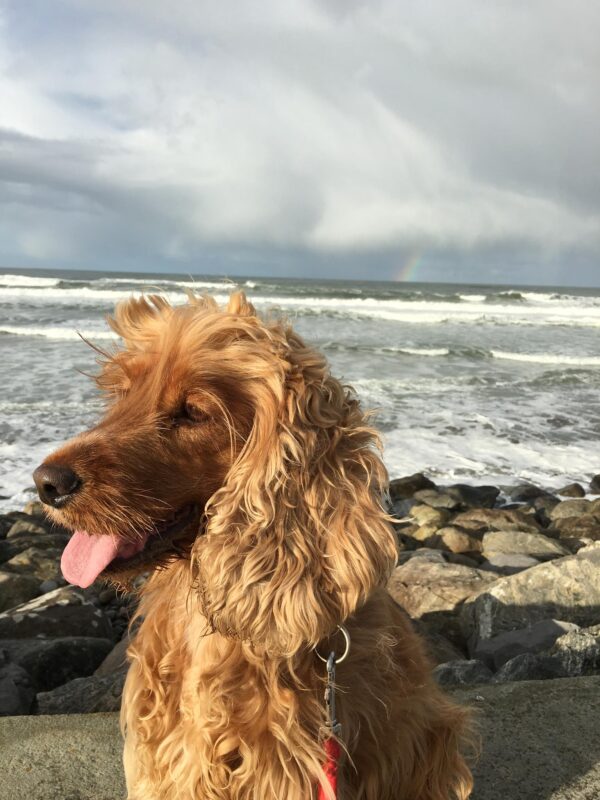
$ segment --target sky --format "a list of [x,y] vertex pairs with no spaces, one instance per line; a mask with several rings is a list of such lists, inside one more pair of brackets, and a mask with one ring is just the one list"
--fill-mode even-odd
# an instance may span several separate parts
[[493,3],[471,0],[223,0],[0,0],[0,267],[104,269],[255,275],[600,286],[600,4],[589,0],[499,0]]

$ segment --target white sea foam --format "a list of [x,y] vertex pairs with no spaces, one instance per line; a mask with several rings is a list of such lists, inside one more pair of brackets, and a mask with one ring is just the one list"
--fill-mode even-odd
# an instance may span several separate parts
[[59,278],[50,278],[27,276],[11,274],[2,274],[0,277],[0,286],[15,287],[49,287],[56,286],[59,282]]
[[73,328],[45,327],[13,326],[0,325],[0,334],[6,334],[20,336],[39,337],[54,340],[81,340],[81,337],[92,340],[116,340],[118,337],[113,332],[105,330],[77,330]]
[[418,356],[433,357],[448,356],[450,351],[446,348],[419,348],[403,347],[398,349],[398,352],[401,353]]
[[578,366],[600,366],[600,356],[574,356],[559,354],[534,354],[492,350],[491,353],[494,358],[499,359],[531,363],[537,363],[551,365]]

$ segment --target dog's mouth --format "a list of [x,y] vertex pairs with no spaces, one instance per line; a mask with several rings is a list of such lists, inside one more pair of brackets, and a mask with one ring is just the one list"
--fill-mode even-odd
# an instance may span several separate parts
[[183,546],[184,541],[189,541],[189,533],[200,524],[200,511],[196,505],[189,504],[176,511],[150,531],[142,532],[134,542],[124,540],[115,535],[99,534],[84,530],[75,530],[62,555],[61,568],[63,575],[68,582],[86,589],[101,575],[111,576],[125,570],[140,569],[170,552],[178,552]]

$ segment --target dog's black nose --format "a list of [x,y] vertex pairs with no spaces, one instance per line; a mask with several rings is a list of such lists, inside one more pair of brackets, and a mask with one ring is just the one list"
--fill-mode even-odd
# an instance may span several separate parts
[[56,507],[63,505],[72,495],[76,493],[81,485],[81,480],[70,468],[58,465],[42,465],[33,472],[33,477],[39,496],[43,503]]

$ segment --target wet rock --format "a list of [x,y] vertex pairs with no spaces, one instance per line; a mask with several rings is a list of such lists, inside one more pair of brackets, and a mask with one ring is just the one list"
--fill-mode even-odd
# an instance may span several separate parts
[[591,480],[589,490],[590,488],[590,493],[595,494],[600,494],[600,474],[594,476]]
[[67,714],[109,712],[119,711],[124,682],[126,676],[124,672],[116,672],[108,675],[77,678],[49,692],[38,693],[36,698],[37,704],[37,714]]
[[15,522],[21,519],[29,520],[31,518],[22,512],[11,512],[4,514],[0,514],[0,539],[5,539],[8,532]]
[[586,514],[579,516],[572,516],[558,519],[553,522],[554,527],[558,532],[560,539],[567,538],[580,538],[584,537],[595,541],[600,539],[600,516],[597,514]]
[[411,514],[411,510],[416,503],[414,499],[408,498],[410,499],[398,500],[391,502],[390,514],[400,520],[405,518]]
[[24,513],[30,515],[38,517],[44,517],[44,505],[41,501],[37,500],[30,500],[24,505],[23,510]]
[[11,662],[5,650],[0,649],[0,716],[15,716],[29,713],[35,696],[35,691],[31,684],[30,678],[24,669]]
[[445,488],[448,493],[460,500],[460,503],[463,508],[493,508],[494,505],[501,491],[496,486],[472,486],[464,484],[455,484]]
[[545,529],[550,525],[552,521],[550,516],[551,512],[560,501],[555,496],[550,495],[537,498],[531,503],[532,508],[535,509],[535,518]]
[[508,553],[489,554],[480,564],[479,568],[493,572],[499,575],[512,575],[534,566],[536,566],[540,563],[537,559],[527,555]]
[[453,518],[453,524],[469,531],[480,531],[484,532],[496,530],[504,531],[509,530],[515,530],[530,533],[540,533],[541,527],[532,514],[529,514],[519,510],[509,509],[474,509],[459,514]]
[[483,538],[483,556],[488,557],[501,554],[518,554],[528,556],[543,561],[570,555],[570,551],[563,545],[541,534],[511,530],[507,531],[492,531],[485,534]]
[[0,541],[0,563],[4,563],[31,547],[42,550],[50,548],[53,552],[60,549],[61,553],[68,540],[68,536],[58,533],[46,534],[42,536],[37,534],[23,535]]
[[88,636],[113,639],[113,633],[110,622],[104,613],[70,587],[64,587],[36,598],[0,614],[0,638],[33,638],[37,637],[48,638],[70,636]]
[[514,502],[528,502],[541,497],[546,497],[550,494],[544,489],[532,484],[522,484],[512,487],[506,487],[505,492]]
[[63,550],[52,548],[29,547],[11,558],[3,566],[4,570],[22,574],[35,576],[39,581],[48,580],[56,580],[61,578],[60,560]]
[[568,677],[565,673],[561,671],[560,665],[542,655],[530,653],[526,653],[517,656],[504,664],[497,673],[493,676],[492,683],[496,684],[519,681],[543,680],[555,678]]
[[39,582],[35,577],[4,572],[0,570],[0,612],[2,612],[20,605],[39,595]]
[[90,676],[113,649],[113,642],[108,639],[101,639],[94,637],[64,637],[53,639],[5,639],[0,642],[0,646],[8,653],[12,661],[27,672],[36,691],[48,691],[77,677]]
[[470,535],[465,531],[455,526],[447,526],[438,530],[434,535],[427,539],[426,544],[430,547],[448,551],[457,554],[480,553],[482,549],[482,544],[480,540]]
[[504,664],[517,656],[526,653],[538,653],[548,649],[561,637],[579,629],[576,624],[551,619],[547,619],[523,629],[506,632],[491,639],[480,641],[472,652],[473,657],[479,659],[495,670],[499,669]]
[[451,515],[447,510],[434,508],[424,504],[415,504],[411,510],[411,516],[415,519],[419,526],[428,525],[434,525],[438,528],[443,527],[449,520]]
[[424,489],[415,493],[414,497],[419,503],[428,505],[434,508],[452,510],[460,508],[461,504],[460,498],[452,494],[445,490],[437,489]]
[[474,647],[483,640],[491,639],[501,633],[526,627],[545,619],[558,619],[587,627],[596,623],[600,617],[600,545],[596,544],[581,550],[576,555],[564,557],[498,580],[492,586],[484,586],[479,593],[466,599],[461,612],[464,633],[471,637]]
[[435,484],[429,479],[421,473],[415,473],[414,475],[399,478],[391,481],[389,486],[390,496],[393,501],[411,498],[418,491],[424,489],[436,489]]
[[30,517],[27,519],[22,519],[13,523],[7,533],[6,538],[9,539],[19,537],[24,535],[29,536],[35,535],[40,536],[44,536],[47,534],[49,525],[44,525],[42,521]]
[[96,669],[94,674],[100,676],[110,674],[116,671],[127,669],[128,665],[126,654],[127,649],[130,643],[130,637],[126,636],[114,646],[102,662]]
[[433,676],[439,685],[444,686],[459,686],[489,683],[493,676],[491,670],[482,662],[473,658],[472,660],[457,660],[443,663],[434,668],[432,672]]
[[557,494],[561,496],[572,498],[584,498],[586,493],[582,486],[578,483],[571,483],[557,490]]
[[552,509],[549,515],[551,520],[555,521],[563,518],[583,515],[589,512],[590,508],[590,501],[585,499],[573,499],[560,502]]
[[57,580],[49,579],[42,582],[39,587],[39,593],[44,594],[53,591],[58,588],[59,588],[59,584]]

